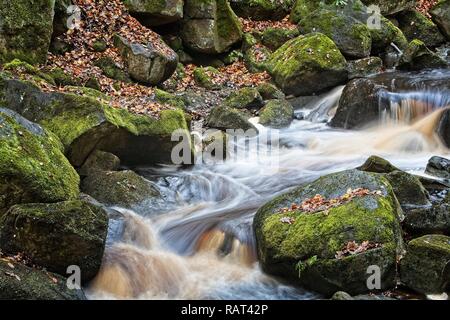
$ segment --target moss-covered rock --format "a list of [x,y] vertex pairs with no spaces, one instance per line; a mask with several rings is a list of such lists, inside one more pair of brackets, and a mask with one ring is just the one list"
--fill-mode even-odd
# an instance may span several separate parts
[[120,159],[112,153],[104,152],[99,150],[95,150],[87,159],[79,171],[80,175],[84,176],[88,175],[92,172],[99,171],[113,171],[117,170],[120,166]]
[[370,5],[375,5],[379,7],[381,11],[381,14],[386,15],[390,15],[406,10],[410,9],[414,7],[416,2],[415,0],[398,0],[394,1],[390,0],[360,0],[365,4],[369,6]]
[[411,41],[405,51],[400,60],[399,67],[400,69],[413,70],[419,70],[431,68],[446,68],[448,65],[448,63],[436,54],[426,47],[426,45],[421,41],[416,39]]
[[450,40],[450,1],[448,0],[440,0],[430,11],[433,20],[438,26],[442,33],[446,36],[447,40]]
[[208,67],[198,67],[195,69],[193,74],[196,84],[206,89],[211,90],[217,90],[221,88],[220,84],[216,82],[214,78],[217,78],[220,74],[220,72],[215,68],[210,66]]
[[386,48],[391,46],[391,43],[395,44],[400,50],[404,50],[408,45],[408,41],[402,31],[397,27],[388,19],[381,16],[380,28],[372,28],[370,29],[372,40],[372,53],[375,54],[383,52],[387,49]]
[[437,203],[430,207],[420,208],[409,211],[403,222],[403,226],[409,234],[416,236],[420,236],[428,234],[443,234],[450,235],[450,201],[448,199],[441,202]]
[[309,18],[307,17],[312,13],[319,10],[328,10],[344,14],[348,16],[351,16],[359,20],[364,23],[363,19],[367,21],[367,7],[359,0],[346,0],[344,3],[342,0],[340,4],[336,4],[336,0],[324,0],[320,1],[314,0],[297,0],[291,12],[290,16],[290,20],[295,23],[298,23]]
[[106,51],[107,47],[107,43],[105,41],[101,40],[96,40],[92,45],[92,49],[96,52],[102,52]]
[[347,69],[349,74],[349,79],[362,78],[375,74],[383,72],[383,62],[381,58],[377,57],[369,57],[361,59],[349,61],[347,65]]
[[274,51],[280,47],[286,42],[300,35],[298,29],[291,29],[277,28],[269,27],[262,32],[261,38],[262,44],[269,48],[270,50]]
[[357,168],[359,170],[368,172],[379,173],[389,173],[400,170],[398,168],[394,166],[388,161],[378,156],[371,156],[366,160],[364,164]]
[[397,198],[400,203],[405,210],[418,207],[430,206],[429,195],[425,188],[417,177],[411,174],[404,172],[400,170],[397,170],[390,173],[386,174],[386,178],[390,183]]
[[300,21],[299,26],[300,31],[304,34],[312,32],[320,32],[332,39],[344,55],[354,58],[361,58],[369,56],[371,51],[372,43],[371,33],[367,25],[350,16],[339,12],[328,10],[317,10]]
[[267,47],[258,43],[250,48],[244,52],[244,62],[247,68],[250,72],[255,73],[266,71],[268,68],[267,63],[272,53]]
[[242,109],[253,109],[251,108],[260,109],[263,105],[263,99],[259,92],[256,88],[245,87],[237,91],[232,92],[223,102],[225,106],[233,108]]
[[37,122],[58,136],[63,144],[66,154],[73,165],[81,166],[92,151],[96,149],[113,153],[119,157],[125,165],[165,163],[171,163],[171,149],[178,143],[171,141],[172,133],[177,129],[183,130],[189,138],[188,126],[184,112],[179,109],[162,111],[159,119],[132,114],[126,110],[110,107],[104,99],[101,93],[82,96],[76,94],[52,92],[51,93],[43,92],[40,88],[29,82],[0,77],[0,105],[7,106],[31,121]]
[[285,99],[285,94],[280,90],[273,84],[271,83],[266,82],[257,86],[257,88],[256,88],[264,100],[281,99]]
[[79,193],[79,179],[78,175],[64,156],[62,146],[57,137],[36,124],[29,121],[9,109],[0,108],[0,177],[2,182],[0,186],[0,216],[14,204],[34,202],[54,202],[68,200],[77,198]]
[[[401,209],[387,180],[379,174],[362,172],[357,170],[350,170],[325,176],[306,186],[300,187],[276,198],[259,209],[254,218],[254,224],[259,256],[263,269],[268,272],[288,279],[296,283],[328,295],[343,289],[351,294],[367,292],[367,270],[370,265],[379,265],[381,272],[381,289],[394,287],[396,259],[402,248],[401,230],[399,224]],[[299,209],[283,214],[278,213],[285,207],[291,207],[292,203],[298,204],[319,194],[328,199],[343,196],[349,188],[366,188],[380,193],[356,198],[338,206],[313,213],[303,212]],[[351,241],[361,243],[365,241],[380,244],[376,248],[356,254],[337,258],[337,253]],[[282,218],[288,218],[291,223],[284,223]]]
[[219,106],[212,109],[206,121],[206,124],[208,127],[215,128],[222,130],[231,129],[241,129],[245,131],[251,129],[257,131],[254,125],[249,122],[247,117],[244,112],[237,109],[224,106]]
[[106,77],[116,80],[124,82],[129,82],[131,81],[129,77],[126,72],[119,67],[115,62],[114,60],[109,57],[102,57],[95,61],[94,65],[100,68]]
[[292,106],[288,101],[284,100],[270,100],[260,111],[259,116],[260,118],[259,123],[265,126],[276,128],[281,128],[289,126],[292,122],[294,118],[294,110]]
[[400,13],[397,18],[399,22],[399,26],[402,31],[409,41],[416,39],[418,39],[424,42],[426,46],[431,47],[435,47],[445,42],[445,38],[440,32],[435,23],[419,12],[415,10],[410,10]]
[[34,64],[43,63],[46,61],[53,28],[53,24],[55,0],[37,0],[32,2],[25,0],[18,0],[16,1],[2,1],[0,4],[0,62],[4,63],[16,58]]
[[401,260],[400,269],[401,280],[403,284],[416,291],[425,294],[435,294],[444,292],[450,279],[450,237],[439,235],[425,235],[425,236],[409,241],[406,256]]
[[285,94],[306,95],[321,91],[347,81],[346,61],[333,41],[323,34],[318,33],[314,33],[298,37],[287,42],[271,55],[268,65],[269,71],[275,82],[282,90]]
[[0,259],[0,300],[85,300],[86,298],[82,290],[78,289],[71,290],[67,286],[67,280],[58,274],[54,274],[44,270],[34,269],[12,260]]
[[82,181],[81,190],[85,193],[91,196],[102,203],[109,205],[115,205],[131,209],[139,206],[147,200],[159,196],[159,192],[150,182],[136,174],[135,172],[127,170],[125,171],[104,171],[96,170],[94,171],[90,171],[88,176]]
[[280,20],[288,15],[295,1],[296,0],[234,0],[230,2],[232,8],[237,15],[241,17],[250,18],[254,20]]
[[214,54],[226,52],[231,46],[239,42],[242,37],[241,25],[237,17],[231,8],[228,0],[204,0],[200,1],[194,0],[186,0],[185,3],[184,17],[181,32],[181,37],[185,46],[195,51],[210,54]]
[[9,211],[0,218],[0,240],[2,251],[9,253],[22,253],[31,258],[34,263],[45,268],[50,271],[63,275],[67,275],[67,268],[72,265],[80,266],[82,282],[87,282],[95,276],[101,265],[108,227],[108,218],[106,212],[101,208],[86,202],[77,200],[48,204],[22,204],[11,207]]
[[124,3],[131,15],[135,17],[143,24],[147,26],[156,26],[179,21],[183,16],[183,8],[184,0],[123,0]]
[[72,76],[66,73],[63,69],[59,68],[53,68],[53,69],[47,72],[47,75],[52,78],[55,85],[62,86],[75,86],[80,85],[80,83],[79,79],[75,78]]

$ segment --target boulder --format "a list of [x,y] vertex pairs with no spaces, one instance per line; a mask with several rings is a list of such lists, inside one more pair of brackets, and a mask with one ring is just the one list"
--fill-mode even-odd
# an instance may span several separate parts
[[437,156],[433,156],[428,162],[425,172],[430,175],[437,177],[446,179],[450,179],[450,160],[442,157]]
[[[78,167],[83,164],[91,152],[97,149],[115,154],[121,159],[124,165],[130,165],[164,163],[171,163],[171,156],[172,148],[178,143],[171,141],[172,133],[177,129],[183,130],[188,138],[189,135],[185,113],[180,109],[162,111],[159,119],[133,114],[124,109],[115,108],[108,105],[108,98],[99,93],[86,92],[84,96],[69,93],[49,92],[44,92],[37,86],[30,82],[4,78],[0,77],[0,99],[12,109],[31,121],[37,122],[60,138],[64,146],[66,155],[74,166]],[[68,179],[61,179],[60,183]]]
[[91,171],[87,177],[82,181],[81,190],[85,193],[91,196],[102,203],[108,205],[115,205],[126,208],[132,209],[139,206],[146,200],[159,196],[159,192],[151,183],[134,172],[129,170],[124,171]]
[[400,170],[398,168],[394,166],[388,161],[378,156],[372,156],[367,159],[363,165],[357,168],[359,170],[368,172],[379,173],[389,173]]
[[250,72],[255,73],[262,72],[267,70],[267,63],[272,53],[268,48],[263,45],[258,43],[250,48],[244,52],[244,62],[246,67]]
[[419,12],[415,10],[409,10],[403,12],[397,16],[399,22],[399,26],[402,31],[409,41],[416,39],[423,41],[427,47],[436,47],[445,42],[445,38],[440,32],[435,23]]
[[420,236],[428,234],[443,234],[450,235],[450,200],[448,196],[447,199],[441,202],[434,204],[431,207],[419,208],[409,211],[403,222],[403,226],[409,234],[416,236]]
[[237,91],[232,92],[224,101],[224,105],[231,108],[244,109],[253,109],[251,108],[260,109],[263,105],[263,99],[259,92],[256,88],[245,87]]
[[[329,296],[340,290],[353,294],[368,292],[367,281],[368,266],[376,265],[380,267],[381,275],[381,289],[395,287],[396,259],[403,248],[399,221],[402,211],[388,181],[380,174],[363,172],[356,170],[349,170],[325,176],[305,186],[299,187],[272,200],[259,209],[254,218],[254,226],[259,258],[262,266],[265,271]],[[318,194],[327,199],[345,198],[350,189],[365,188],[373,192],[367,195],[354,197],[350,200],[331,207],[318,207],[316,211],[307,212],[292,206],[313,198]],[[364,242],[373,244],[371,248],[347,255],[342,255],[342,250],[350,245],[360,245]],[[284,208],[292,208],[290,212],[282,213]]]
[[396,170],[385,175],[385,176],[390,183],[397,198],[403,209],[405,210],[414,209],[412,208],[431,206],[429,199],[429,194],[420,181],[417,177],[413,175],[400,170]]
[[129,77],[125,71],[117,65],[113,59],[109,57],[102,57],[100,58],[94,62],[94,65],[100,68],[105,76],[112,79],[124,82],[131,82],[131,81]]
[[426,235],[419,238],[412,240],[408,244],[406,256],[401,260],[400,267],[400,275],[402,283],[412,289],[420,293],[427,294],[438,294],[444,292],[450,279],[450,237],[439,235]]
[[379,7],[382,15],[392,15],[396,13],[410,9],[414,7],[416,2],[415,0],[398,0],[394,1],[390,0],[361,0],[362,2],[368,6],[373,5],[375,5]]
[[192,0],[185,0],[184,17],[181,32],[181,37],[185,46],[190,49],[198,52],[210,54],[216,54],[226,52],[233,45],[239,42],[242,37],[242,32],[240,23],[237,17],[231,8],[228,0],[206,0],[202,1]]
[[262,110],[260,110],[259,115],[260,118],[259,123],[265,126],[276,128],[281,128],[289,126],[292,122],[294,118],[294,110],[292,106],[288,101],[284,100],[269,100]]
[[264,100],[279,99],[285,99],[285,96],[283,92],[279,90],[276,86],[271,83],[269,83],[265,82],[257,86],[257,89],[261,96]]
[[45,63],[47,59],[47,53],[49,49],[53,27],[55,0],[37,0],[31,2],[27,0],[19,0],[15,1],[2,1],[0,4],[0,63],[5,63],[16,58],[34,64]]
[[439,121],[437,128],[437,132],[439,136],[446,147],[450,148],[450,110],[446,109],[448,110],[444,110]]
[[170,77],[176,70],[178,62],[178,57],[176,53],[161,40],[154,42],[149,42],[145,45],[131,42],[120,36],[116,36],[114,41],[115,45],[119,50],[122,57],[127,67],[130,77],[135,80],[144,84],[151,85],[156,85],[161,83],[170,78]]
[[36,264],[61,275],[67,275],[67,268],[72,265],[79,266],[81,271],[81,279],[84,284],[93,278],[97,273],[101,265],[108,227],[108,220],[107,213],[101,208],[86,202],[77,200],[49,204],[37,203],[15,205],[0,218],[0,243],[3,251],[9,253],[23,253]]
[[211,90],[218,90],[222,87],[220,83],[216,80],[220,76],[220,72],[215,68],[211,66],[207,66],[209,67],[196,67],[193,73],[194,79],[197,85],[206,89]]
[[444,68],[448,67],[448,63],[436,54],[426,47],[426,45],[421,41],[416,39],[411,41],[400,60],[399,67],[401,69],[412,70],[433,69]]
[[112,153],[105,152],[98,150],[94,150],[88,157],[83,165],[79,170],[80,175],[86,176],[93,172],[98,171],[113,171],[117,170],[120,166],[120,159]]
[[370,57],[361,59],[349,61],[347,65],[348,74],[349,79],[362,78],[372,75],[380,73],[383,71],[383,62],[381,58],[377,57]]
[[44,129],[40,126],[27,120],[18,114],[8,109],[0,108],[0,181],[0,216],[14,204],[34,202],[54,202],[75,199],[79,196],[79,178],[76,172],[64,156],[62,146],[57,137]]
[[397,46],[400,50],[405,50],[408,45],[408,41],[402,31],[396,26],[388,19],[384,17],[381,17],[380,28],[372,28],[370,29],[372,40],[372,54],[378,54],[384,52],[387,48],[391,48],[393,44]]
[[433,20],[440,29],[442,33],[446,36],[447,40],[450,40],[450,1],[448,0],[440,0],[430,11]]
[[262,32],[261,37],[261,43],[269,49],[273,51],[277,50],[280,47],[286,42],[290,40],[299,36],[299,31],[297,28],[295,29],[279,28],[269,27]]
[[317,33],[313,33],[290,40],[272,54],[268,62],[268,69],[278,87],[280,87],[285,94],[302,95],[306,95],[322,91],[340,84],[347,80],[346,61],[333,41],[323,34]]
[[230,3],[233,10],[239,17],[249,18],[253,20],[280,20],[288,15],[295,1],[296,0],[231,0]]
[[86,298],[82,290],[78,289],[71,290],[67,286],[67,280],[61,276],[44,270],[35,269],[13,260],[4,259],[0,259],[0,300],[85,300]]
[[123,1],[130,14],[140,21],[144,26],[157,26],[178,21],[183,18],[183,8],[184,0],[124,0]]
[[206,124],[208,127],[215,128],[222,130],[231,129],[241,129],[245,131],[252,129],[257,132],[256,127],[248,121],[248,117],[241,111],[237,109],[224,106],[219,106],[212,109],[206,121]]

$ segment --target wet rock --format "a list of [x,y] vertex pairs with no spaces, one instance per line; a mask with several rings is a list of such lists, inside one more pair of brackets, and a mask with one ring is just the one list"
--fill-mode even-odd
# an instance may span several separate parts
[[415,5],[415,0],[400,0],[396,1],[386,0],[362,0],[363,3],[369,6],[370,5],[377,5],[381,10],[381,14],[386,15],[390,15],[409,9],[413,8]]
[[230,3],[233,10],[239,17],[249,18],[253,20],[280,20],[288,15],[295,1],[296,0],[231,0]]
[[256,127],[248,121],[248,117],[241,111],[237,109],[223,106],[219,106],[212,109],[211,112],[206,121],[206,124],[208,127],[215,128],[222,130],[231,129],[241,129],[245,131],[251,129],[257,131]]
[[380,22],[381,26],[379,29],[375,28],[371,29],[372,45],[372,54],[383,53],[387,48],[391,48],[393,44],[401,50],[405,50],[408,45],[408,41],[402,31],[396,26],[388,19],[382,16]]
[[450,199],[447,199],[432,206],[424,208],[415,209],[408,212],[403,222],[403,226],[410,235],[420,236],[428,234],[443,234],[450,235]]
[[390,173],[394,171],[398,171],[399,169],[391,164],[390,162],[380,157],[376,156],[370,156],[363,165],[357,168],[359,170],[368,172],[381,173]]
[[402,207],[406,210],[418,207],[430,206],[429,195],[428,193],[421,183],[419,179],[415,176],[399,170],[386,174],[385,176],[390,183],[396,196]]
[[157,44],[149,42],[146,46],[138,43],[132,43],[120,36],[116,36],[114,42],[126,64],[130,77],[139,82],[149,85],[156,85],[165,81],[175,72],[178,62],[178,57],[176,53],[161,40]]
[[445,68],[448,66],[447,62],[440,57],[429,49],[426,46],[422,41],[416,39],[411,41],[401,58],[399,64],[399,68],[407,70],[415,70],[441,68]]
[[443,112],[440,120],[437,127],[437,132],[439,136],[442,140],[445,146],[449,147],[450,149],[450,110],[444,110]]
[[407,252],[404,258],[401,260],[400,269],[401,282],[410,288],[420,293],[427,294],[438,294],[444,292],[450,279],[450,271],[449,267],[450,255],[450,237],[439,235],[427,235],[413,240],[408,243]]
[[298,37],[289,41],[272,54],[268,62],[269,73],[272,75],[275,82],[282,90],[285,94],[302,95],[306,95],[321,91],[347,81],[346,61],[332,40],[320,33],[316,33]]
[[15,205],[0,218],[0,241],[3,251],[12,254],[22,252],[38,265],[44,267],[48,270],[63,275],[67,275],[67,268],[72,265],[80,266],[82,283],[85,283],[93,278],[99,270],[101,264],[108,227],[108,220],[106,212],[101,208],[82,201],[68,201],[49,204],[39,203]]
[[225,52],[233,45],[239,42],[242,37],[242,32],[240,23],[237,17],[231,8],[228,0],[208,0],[204,1],[186,0],[185,2],[184,17],[181,32],[181,37],[185,46],[190,49],[198,52],[210,54],[216,54]]
[[183,18],[183,7],[184,1],[182,0],[123,0],[124,3],[131,15],[140,21],[144,26],[157,26],[178,21]]
[[79,177],[68,161],[64,156],[62,146],[57,137],[36,124],[29,121],[13,111],[0,107],[0,177],[1,181],[0,188],[0,216],[14,204],[34,202],[53,202],[76,199],[79,193]]
[[440,0],[430,11],[433,21],[437,24],[441,31],[447,38],[448,39],[450,39],[450,1],[448,0]]
[[289,29],[277,28],[269,27],[262,32],[261,36],[261,40],[262,44],[274,52],[276,50],[288,41],[299,36],[299,32],[298,29]]
[[[268,272],[288,279],[293,282],[330,296],[337,291],[345,291],[352,295],[367,292],[367,268],[371,265],[378,265],[381,269],[381,289],[392,288],[395,284],[396,259],[402,248],[401,229],[398,221],[402,211],[387,180],[378,174],[362,172],[357,170],[350,170],[325,176],[308,185],[297,188],[272,200],[259,209],[254,219],[254,224],[259,256],[263,269]],[[339,197],[346,193],[349,188],[364,188],[381,191],[381,195],[372,195],[355,198],[351,201],[330,209],[313,213],[306,213],[298,210],[280,216],[279,210],[320,194],[327,199]],[[380,244],[381,246],[353,255],[337,258],[336,254],[350,241],[362,242],[367,241]],[[281,217],[291,217],[291,223],[282,223]]]
[[99,171],[116,171],[120,166],[120,159],[112,153],[104,152],[99,150],[95,150],[86,160],[82,167],[80,168],[79,173],[84,176],[88,175],[92,172]]
[[435,47],[445,42],[445,38],[440,32],[437,26],[429,19],[425,16],[419,12],[415,10],[409,10],[404,12],[403,12],[397,17],[400,25],[400,28],[403,32],[409,41],[416,39],[423,41],[427,47]]
[[39,0],[31,2],[26,0],[18,0],[16,1],[2,1],[0,4],[0,62],[5,63],[17,58],[24,61],[34,64],[45,63],[47,59],[47,53],[49,48],[53,27],[55,0]]
[[151,198],[159,196],[159,192],[151,183],[134,172],[129,170],[124,171],[91,171],[87,177],[81,182],[81,190],[85,193],[91,196],[102,203],[108,205],[115,205],[131,209],[141,205],[142,203]]
[[262,110],[261,108],[259,115],[260,119],[259,123],[265,126],[276,128],[281,128],[289,126],[292,122],[294,118],[294,110],[291,104],[285,100],[269,100]]
[[349,61],[347,65],[348,74],[349,79],[362,78],[369,76],[374,74],[381,73],[383,69],[383,61],[378,57],[370,57],[361,59]]
[[260,109],[263,105],[263,99],[259,92],[256,88],[251,88],[247,87],[234,92],[223,102],[225,106],[232,108],[243,109]]
[[[85,300],[86,298],[82,290],[72,290],[67,288],[67,279],[60,276],[60,275],[51,273],[44,270],[35,269],[13,261],[6,261],[0,258],[0,299],[3,300]],[[15,268],[11,269],[11,265]]]
[[433,156],[429,161],[426,168],[426,173],[436,177],[447,179],[450,179],[450,160],[442,157],[437,156]]

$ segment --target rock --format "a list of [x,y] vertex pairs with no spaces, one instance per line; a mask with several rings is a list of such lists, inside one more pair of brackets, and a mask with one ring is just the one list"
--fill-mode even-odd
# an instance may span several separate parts
[[363,165],[357,168],[359,170],[368,172],[381,173],[389,173],[400,170],[398,168],[394,166],[388,161],[380,157],[376,156],[370,156]]
[[[42,270],[34,269],[14,261],[0,259],[0,300],[87,300],[82,290],[76,289],[72,290],[67,287],[67,280],[59,275]],[[11,265],[15,268],[11,269]]]
[[262,32],[261,39],[262,44],[274,52],[276,50],[288,41],[299,36],[299,29],[289,29],[269,27]]
[[332,297],[331,296],[331,300],[354,300],[351,295],[347,293],[342,291],[337,291],[339,292],[334,293]]
[[82,283],[90,281],[97,273],[101,265],[108,227],[108,218],[106,212],[101,208],[85,202],[77,200],[49,204],[39,203],[14,205],[7,213],[0,217],[0,241],[2,250],[8,253],[15,254],[20,252],[31,258],[34,263],[60,275],[67,275],[67,268],[72,265],[80,266]]
[[136,81],[149,85],[156,85],[165,81],[175,72],[178,62],[178,57],[176,53],[161,40],[158,42],[150,42],[145,46],[138,43],[132,43],[120,36],[115,36],[115,45],[119,50],[121,55],[124,60],[128,70],[129,75]]
[[447,159],[442,157],[437,156],[433,156],[428,162],[425,172],[430,175],[437,177],[446,179],[450,179],[450,160]]
[[34,202],[54,202],[75,199],[79,196],[79,177],[63,154],[61,144],[56,136],[45,130],[40,126],[27,120],[9,109],[0,108],[0,178],[2,182],[0,186],[0,216],[14,204]]
[[390,183],[397,198],[401,205],[403,209],[407,210],[419,207],[430,206],[429,197],[428,193],[421,183],[419,179],[415,176],[399,170],[397,170],[390,173],[386,174],[386,178]]
[[442,33],[446,36],[447,40],[450,40],[450,1],[448,0],[440,0],[430,11],[433,20],[440,29]]
[[288,15],[295,1],[296,0],[231,0],[230,3],[233,10],[239,17],[249,18],[253,20],[280,20]]
[[105,104],[107,97],[103,97],[100,93],[88,93],[84,96],[69,93],[43,92],[40,88],[29,82],[0,77],[0,96],[6,105],[31,121],[37,122],[59,137],[64,146],[66,155],[74,166],[79,167],[83,164],[91,152],[97,149],[117,155],[122,161],[124,165],[130,165],[164,163],[172,163],[171,156],[172,149],[178,143],[171,141],[172,133],[177,129],[183,130],[188,138],[189,135],[186,118],[182,110],[163,110],[159,120],[146,116],[135,115],[123,109],[114,108]]
[[70,17],[73,12],[71,6],[73,5],[72,0],[55,0],[54,10],[53,27],[53,32],[52,37],[53,39],[63,34],[68,31],[68,22]]
[[415,209],[408,212],[403,222],[403,226],[409,234],[416,236],[420,236],[428,234],[443,234],[450,235],[450,201],[446,200],[429,207]]
[[246,115],[241,111],[234,108],[223,106],[219,106],[212,109],[206,121],[206,124],[208,127],[215,128],[222,130],[231,129],[241,129],[245,131],[251,129],[257,131],[256,127],[248,121]]
[[222,87],[221,84],[215,81],[215,78],[217,78],[220,76],[220,72],[215,68],[210,66],[208,67],[199,67],[195,68],[193,75],[196,83],[199,86],[209,90],[218,90]]
[[409,241],[406,256],[401,260],[400,269],[401,282],[410,288],[420,293],[427,294],[438,294],[444,292],[449,281],[450,277],[449,260],[450,262],[450,237],[439,235],[425,235],[425,236]]
[[445,38],[439,31],[438,27],[429,19],[425,16],[419,12],[415,10],[409,10],[399,14],[397,18],[399,22],[400,28],[409,41],[416,39],[423,41],[427,47],[436,47],[445,42]]
[[261,109],[259,115],[260,119],[259,123],[265,126],[276,128],[281,128],[289,126],[292,122],[294,118],[294,110],[291,104],[285,100],[269,100],[263,109]]
[[184,17],[181,32],[181,37],[185,46],[192,50],[203,53],[212,54],[216,54],[226,52],[233,45],[239,42],[242,37],[242,32],[240,23],[237,17],[232,10],[227,0],[207,0],[203,1],[191,0],[186,0],[185,3]]
[[399,12],[409,9],[413,8],[415,5],[416,0],[400,0],[396,1],[386,0],[360,0],[365,4],[369,6],[370,5],[374,5],[378,6],[381,10],[381,14],[384,15],[392,15]]
[[448,66],[447,62],[426,47],[422,41],[416,39],[411,41],[400,60],[399,68],[409,70],[420,70],[430,68],[430,69],[439,68],[445,68]]
[[285,99],[285,96],[283,92],[278,89],[275,85],[266,82],[259,85],[258,85],[257,89],[260,94],[264,100],[279,99]]
[[114,60],[109,57],[102,57],[100,58],[94,62],[94,65],[100,68],[105,76],[112,79],[124,82],[131,82],[131,80],[128,76],[127,73],[123,70],[116,64]]
[[[265,271],[329,296],[338,291],[345,291],[352,295],[370,291],[366,284],[368,266],[379,265],[381,272],[381,290],[394,287],[395,281],[396,258],[402,249],[401,231],[399,221],[402,211],[387,180],[379,174],[362,172],[357,170],[349,170],[322,177],[310,184],[295,189],[272,200],[259,209],[254,218],[254,226],[260,262]],[[343,196],[349,188],[366,188],[373,191],[379,190],[382,195],[370,195],[355,198],[348,202],[328,210],[314,213],[302,213],[298,210],[280,216],[279,210],[313,197],[318,194],[327,199]],[[335,257],[350,241],[379,243],[378,247],[356,254],[339,258]],[[291,217],[291,224],[280,221],[282,217]]]
[[3,1],[0,4],[0,63],[6,63],[16,58],[34,64],[45,63],[47,59],[47,54],[50,44],[53,26],[55,0],[38,0],[31,2],[27,0],[18,0],[16,1]]
[[346,56],[353,58],[361,58],[369,56],[371,51],[372,43],[371,33],[367,25],[352,17],[339,12],[327,10],[317,10],[300,21],[299,26],[300,31],[304,34],[312,32],[319,32],[324,34],[333,40],[342,53]]
[[349,61],[347,65],[348,74],[349,79],[362,78],[375,74],[383,72],[383,61],[378,57],[369,57],[361,59]]
[[65,72],[63,69],[59,68],[54,68],[47,73],[53,80],[55,84],[55,85],[62,86],[75,86],[80,85],[80,83],[79,79],[73,77]]
[[450,148],[450,110],[444,110],[441,117],[436,130],[444,145]]
[[316,33],[298,37],[287,42],[271,55],[268,64],[269,71],[278,87],[280,87],[285,94],[302,95],[306,95],[322,91],[340,84],[347,80],[346,61],[332,40],[320,33]]
[[251,108],[258,109],[263,106],[263,99],[259,92],[256,88],[245,87],[237,91],[232,92],[224,101],[224,105],[231,108],[244,109],[253,109]]
[[380,25],[380,29],[374,28],[370,29],[372,40],[372,54],[377,54],[386,51],[386,48],[391,48],[391,44],[395,45],[401,50],[405,50],[408,45],[408,41],[402,31],[391,22],[391,21],[384,17],[381,17]]
[[272,53],[268,48],[260,44],[256,44],[244,52],[244,62],[247,68],[250,72],[255,73],[262,72],[267,70],[267,63]]
[[87,177],[81,182],[81,190],[85,193],[91,196],[101,203],[108,205],[115,205],[132,209],[139,206],[144,202],[159,195],[159,192],[151,183],[134,172],[129,170],[123,171],[100,171],[91,171]]
[[124,3],[131,15],[140,21],[144,26],[157,26],[178,21],[183,18],[183,8],[184,0],[179,0],[123,0]]
[[99,150],[95,150],[89,156],[79,171],[80,175],[84,176],[88,175],[92,172],[99,171],[116,171],[120,166],[120,159],[112,153],[104,152]]

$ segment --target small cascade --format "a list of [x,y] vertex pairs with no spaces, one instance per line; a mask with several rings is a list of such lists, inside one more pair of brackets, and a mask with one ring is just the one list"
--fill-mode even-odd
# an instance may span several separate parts
[[311,112],[305,117],[305,120],[310,121],[316,123],[322,123],[326,122],[333,117],[339,104],[339,100],[345,87],[346,86],[338,86],[329,92],[321,96],[319,100],[316,101],[311,105],[307,108],[311,108]]

